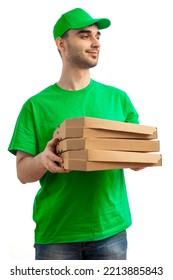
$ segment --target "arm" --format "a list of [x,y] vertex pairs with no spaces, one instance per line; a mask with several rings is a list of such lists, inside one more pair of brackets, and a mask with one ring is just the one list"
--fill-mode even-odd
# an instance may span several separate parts
[[63,172],[67,172],[68,171],[58,166],[57,163],[62,163],[62,159],[54,153],[56,144],[57,144],[58,139],[54,139],[50,141],[49,141],[46,146],[44,151],[39,154],[35,156],[31,155],[31,154],[21,151],[17,151],[16,161],[17,169],[17,176],[21,183],[26,184],[24,183],[34,182],[38,181],[47,171],[49,171],[53,173]]

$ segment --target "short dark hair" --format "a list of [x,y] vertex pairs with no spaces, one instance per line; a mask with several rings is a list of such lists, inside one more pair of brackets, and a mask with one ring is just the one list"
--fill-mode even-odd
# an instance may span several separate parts
[[66,39],[67,38],[69,34],[68,35],[68,31],[64,33],[61,37],[62,39]]

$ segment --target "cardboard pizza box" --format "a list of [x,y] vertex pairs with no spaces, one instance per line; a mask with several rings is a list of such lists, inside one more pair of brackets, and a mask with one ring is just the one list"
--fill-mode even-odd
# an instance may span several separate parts
[[123,139],[121,138],[132,139],[156,139],[157,137],[157,130],[156,130],[151,134],[146,134],[131,132],[118,131],[103,129],[90,128],[80,127],[67,127],[63,125],[64,126],[60,126],[56,131],[55,130],[54,137],[58,137],[60,140],[68,138],[116,138],[114,139],[118,138]]
[[89,171],[108,170],[115,169],[134,168],[153,167],[162,165],[161,164],[161,158],[158,163],[142,163],[138,163],[116,162],[92,162],[83,160],[69,159],[64,159],[64,161],[62,165],[63,167],[64,168],[68,170],[85,171]]
[[67,119],[61,124],[61,127],[80,127],[91,128],[109,130],[118,131],[134,133],[144,134],[148,135],[152,135],[157,133],[157,129],[156,127],[143,125],[130,123],[117,121],[104,119],[99,118],[85,117],[81,117],[77,118],[73,118]]
[[161,156],[160,154],[152,153],[132,152],[117,151],[101,150],[73,150],[75,151],[70,151],[62,152],[60,156],[64,159],[74,159],[90,161],[96,161],[101,162],[99,161],[110,162],[115,162],[144,163],[149,163],[153,164],[156,163],[156,164],[161,160]]
[[71,138],[69,139],[65,139],[59,142],[57,146],[56,145],[56,150],[57,152],[61,152],[71,150],[82,150],[86,149],[91,150],[118,150],[122,151],[151,152],[159,152],[160,148],[160,142],[157,140],[151,140],[123,139],[117,139],[97,138]]

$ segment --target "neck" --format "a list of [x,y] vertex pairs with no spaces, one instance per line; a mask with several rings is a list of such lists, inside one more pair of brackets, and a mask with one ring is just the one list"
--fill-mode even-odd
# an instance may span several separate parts
[[63,68],[60,79],[57,84],[62,88],[68,90],[79,90],[86,87],[90,82],[90,73],[88,69],[86,70],[72,69],[68,69],[68,71],[67,71]]

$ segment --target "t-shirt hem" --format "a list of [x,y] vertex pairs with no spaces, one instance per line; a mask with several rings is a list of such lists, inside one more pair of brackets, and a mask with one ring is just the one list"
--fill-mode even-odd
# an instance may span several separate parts
[[73,236],[73,239],[72,236],[67,236],[65,239],[64,236],[61,238],[60,237],[57,239],[53,238],[48,240],[43,240],[35,239],[35,244],[50,244],[67,243],[82,242],[97,241],[105,239],[117,234],[125,230],[130,227],[132,223],[130,223],[113,231],[102,234],[97,234],[90,236]]

